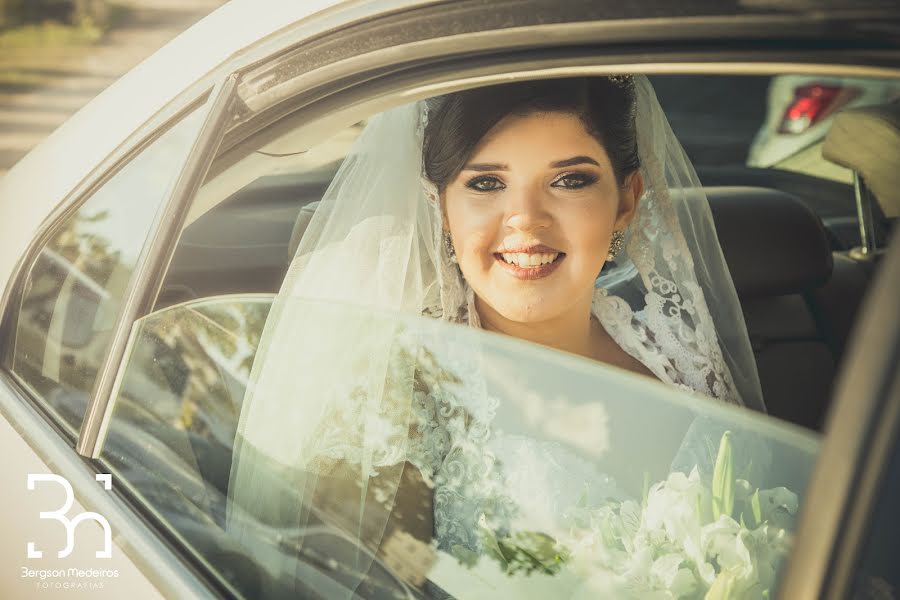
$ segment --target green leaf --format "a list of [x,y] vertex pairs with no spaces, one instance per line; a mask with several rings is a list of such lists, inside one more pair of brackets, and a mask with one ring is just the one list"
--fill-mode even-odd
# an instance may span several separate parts
[[496,537],[493,531],[486,527],[482,526],[480,529],[480,536],[486,553],[500,563],[504,571],[508,571],[509,565],[508,560],[500,546]]
[[584,509],[588,508],[589,504],[589,493],[588,484],[585,482],[582,493],[576,505],[579,509]]
[[759,493],[759,489],[757,489],[751,497],[750,503],[753,516],[755,521],[754,523],[754,527],[760,526],[762,522],[762,514]]
[[567,559],[569,554],[568,550],[558,545],[555,539],[548,535],[540,532],[521,532],[500,541],[501,546],[509,558],[509,562],[511,566],[510,573],[521,570],[528,574],[534,571],[538,571],[547,575],[555,575]]
[[478,554],[463,546],[459,545],[453,545],[450,550],[451,555],[463,566],[467,568],[472,568],[478,563]]
[[736,583],[736,575],[730,570],[726,570],[718,575],[704,597],[704,600],[728,600],[733,597]]
[[701,504],[700,495],[695,496],[695,510],[698,521],[703,521],[703,512]]
[[731,439],[731,431],[725,431],[722,436],[717,456],[713,476],[712,487],[713,519],[718,520],[721,515],[731,516],[734,508],[734,470]]
[[650,483],[650,475],[648,471],[644,471],[643,476],[643,484],[642,503],[642,507],[646,508],[648,500],[649,495]]

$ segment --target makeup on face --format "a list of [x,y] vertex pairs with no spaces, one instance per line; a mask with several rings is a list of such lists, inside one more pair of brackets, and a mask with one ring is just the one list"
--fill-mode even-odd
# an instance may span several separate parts
[[458,176],[447,186],[444,196],[448,222],[461,271],[479,299],[508,320],[523,322],[555,319],[571,312],[588,311],[594,282],[604,262],[617,212],[619,188],[603,144],[586,131],[579,117],[564,113],[540,113],[510,118],[502,122],[484,138]]

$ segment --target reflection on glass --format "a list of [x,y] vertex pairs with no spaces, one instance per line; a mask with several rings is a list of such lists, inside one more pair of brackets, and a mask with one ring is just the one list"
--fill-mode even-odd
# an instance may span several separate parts
[[113,411],[100,457],[123,484],[131,487],[180,534],[233,577],[243,578],[247,569],[241,565],[239,547],[221,534],[225,521],[225,502],[232,450],[242,400],[260,335],[270,308],[270,296],[244,295],[203,300],[172,306],[136,322],[122,380],[114,394]]
[[[276,356],[266,340],[279,332],[263,331],[272,299],[236,295],[178,305],[146,318],[135,326],[127,370],[117,395],[102,458],[214,569],[249,598],[313,595],[362,598],[617,597],[663,593],[674,598],[773,596],[819,443],[814,435],[760,415],[693,396],[615,368],[491,334],[423,318],[411,318],[296,299],[278,305],[277,310],[299,311],[330,334],[309,339],[290,331],[296,351]],[[275,360],[290,366],[285,378],[270,379],[264,366]]]
[[155,216],[183,163],[202,122],[205,111],[201,108],[185,118],[152,143],[97,190],[68,221],[64,222],[41,252],[28,275],[17,319],[13,368],[55,411],[64,423],[77,433],[98,371],[106,354],[117,315],[135,264]]

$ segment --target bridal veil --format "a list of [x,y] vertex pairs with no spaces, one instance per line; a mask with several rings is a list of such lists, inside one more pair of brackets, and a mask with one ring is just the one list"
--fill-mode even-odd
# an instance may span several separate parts
[[[415,399],[442,391],[440,364],[453,364],[457,376],[456,397],[445,405],[463,407],[470,437],[474,429],[491,426],[482,410],[490,396],[479,381],[478,348],[467,343],[465,352],[447,350],[447,340],[427,329],[408,326],[422,315],[468,326],[479,326],[471,292],[442,242],[441,213],[435,188],[422,174],[423,135],[430,111],[440,110],[440,98],[400,106],[371,118],[326,191],[303,236],[265,326],[241,413],[230,485],[229,531],[247,538],[260,523],[280,531],[302,532],[318,523],[336,523],[349,535],[370,543],[371,551],[359,551],[349,580],[364,578],[400,504],[398,489],[431,489],[434,461],[421,455],[435,449],[421,443],[422,429]],[[616,342],[666,383],[729,403],[764,410],[755,363],[736,293],[719,245],[706,197],[691,163],[673,133],[646,76],[620,77],[617,83],[634,87],[639,155],[645,190],[616,261],[598,277],[593,311]],[[451,431],[444,440],[447,447],[459,442]]]

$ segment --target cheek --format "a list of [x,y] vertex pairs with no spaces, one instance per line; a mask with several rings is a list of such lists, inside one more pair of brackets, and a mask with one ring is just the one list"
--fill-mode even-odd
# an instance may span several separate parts
[[454,247],[462,268],[479,266],[488,268],[493,260],[492,251],[496,246],[501,215],[485,207],[470,207],[463,201],[448,205],[447,215],[449,228],[454,242]]
[[612,230],[615,220],[615,204],[604,198],[596,198],[591,202],[586,202],[577,207],[559,213],[558,220],[562,232],[570,248],[570,253],[579,267],[592,272],[599,269],[605,260]]

